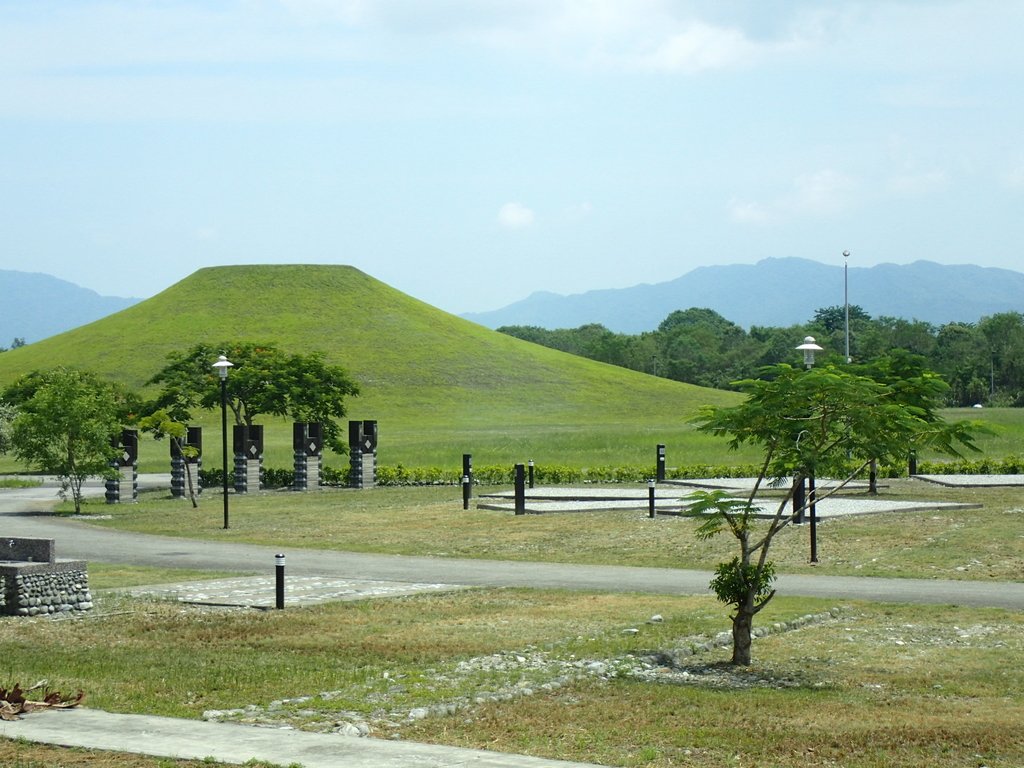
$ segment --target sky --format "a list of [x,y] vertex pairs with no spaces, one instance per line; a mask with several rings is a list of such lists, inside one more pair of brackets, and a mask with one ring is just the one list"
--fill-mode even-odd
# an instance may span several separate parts
[[672,280],[700,266],[753,263],[765,258],[800,257],[850,267],[924,260],[1022,270],[1024,232],[1024,0],[690,0],[141,0],[130,2],[0,0],[0,268],[50,274],[107,295],[146,298],[207,266],[286,263],[347,264],[450,313],[495,310],[541,289],[566,294]]

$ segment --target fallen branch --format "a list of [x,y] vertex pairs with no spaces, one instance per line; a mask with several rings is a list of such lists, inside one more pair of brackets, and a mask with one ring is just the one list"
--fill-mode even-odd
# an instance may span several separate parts
[[[66,696],[57,691],[50,691],[47,681],[43,680],[27,689],[23,689],[16,682],[10,689],[0,688],[0,720],[18,720],[22,714],[45,709],[68,709],[78,706],[84,698],[84,692],[80,690],[75,694]],[[40,700],[29,700],[25,694],[41,689],[42,693]]]

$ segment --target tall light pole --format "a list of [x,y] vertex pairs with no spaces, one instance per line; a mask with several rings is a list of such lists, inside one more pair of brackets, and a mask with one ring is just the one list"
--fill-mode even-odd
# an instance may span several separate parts
[[[808,484],[807,503],[809,515],[810,531],[810,562],[815,565],[818,561],[816,535],[816,497],[815,476],[813,472],[807,478]],[[813,367],[815,352],[824,350],[816,342],[813,336],[807,336],[801,345],[795,348],[803,352],[805,366],[808,371]],[[800,497],[802,494],[802,480],[800,486]]]
[[234,365],[224,355],[220,355],[217,361],[212,365],[217,371],[220,380],[222,421],[222,451],[223,473],[223,529],[229,529],[228,476],[227,422],[227,383],[228,369]]
[[850,353],[849,316],[848,285],[848,258],[850,254],[848,250],[843,250],[844,264],[844,298],[845,320],[845,355],[847,364],[851,364],[852,360]]

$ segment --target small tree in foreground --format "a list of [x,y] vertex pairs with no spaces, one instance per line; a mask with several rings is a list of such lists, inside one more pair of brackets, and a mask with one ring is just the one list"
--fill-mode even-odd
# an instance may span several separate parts
[[193,459],[199,456],[199,450],[194,446],[187,444],[188,427],[184,424],[171,419],[167,412],[160,409],[140,419],[139,426],[144,431],[151,432],[156,440],[160,440],[166,437],[173,445],[178,454],[185,459],[184,466],[189,497],[193,508],[198,508],[198,497],[189,459]]
[[[753,490],[746,499],[733,498],[721,491],[692,493],[690,513],[701,519],[697,537],[709,538],[727,530],[738,542],[739,552],[731,561],[719,564],[710,586],[720,600],[736,609],[732,618],[733,664],[750,665],[753,618],[773,598],[774,567],[768,556],[772,541],[802,510],[788,511],[795,487],[809,477],[830,477],[838,479],[819,500],[832,495],[861,473],[872,460],[901,463],[910,451],[927,447],[956,455],[960,446],[975,449],[971,435],[973,424],[946,424],[931,405],[939,402],[947,387],[940,378],[928,372],[894,386],[828,366],[804,371],[786,364],[765,368],[761,379],[737,382],[748,398],[734,407],[706,407],[697,418],[700,430],[729,438],[731,449],[750,443],[763,448],[763,458]],[[792,478],[788,492],[771,512],[764,509],[757,494],[769,485],[776,486]],[[771,514],[765,525],[755,526],[755,520]],[[907,397],[911,388],[917,397]]]
[[112,384],[102,381],[90,373],[64,368],[57,368],[49,371],[29,373],[5,391],[5,399],[17,399],[18,413],[11,428],[11,442],[15,456],[45,473],[56,475],[61,484],[62,499],[70,492],[77,513],[81,511],[82,486],[89,476],[104,476],[110,473],[112,460],[117,452],[112,440],[120,434],[122,414],[120,407],[125,401],[124,393]]

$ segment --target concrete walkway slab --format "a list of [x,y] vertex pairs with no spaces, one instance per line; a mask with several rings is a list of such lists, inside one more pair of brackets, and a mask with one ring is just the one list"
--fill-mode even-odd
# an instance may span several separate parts
[[950,487],[966,488],[971,487],[1006,487],[1024,486],[1024,475],[1016,474],[982,475],[942,475],[920,474],[912,476],[915,479]]
[[243,764],[250,760],[259,760],[285,766],[296,763],[306,768],[522,768],[595,768],[594,764],[571,762],[463,748],[327,734],[308,733],[291,729],[277,729],[142,715],[117,714],[81,707],[75,709],[31,713],[16,721],[0,721],[0,736],[62,746],[184,759],[212,758],[229,764]]
[[[118,591],[132,596],[171,600],[189,604],[267,609],[276,608],[276,577],[262,577],[256,576],[136,587]],[[379,580],[285,575],[284,607],[316,605],[334,601],[351,601],[374,598],[403,596],[431,592],[451,591],[468,588],[461,585],[435,583],[401,582]]]
[[[595,489],[564,488],[527,490],[525,498],[525,510],[527,514],[635,510],[645,515],[649,513],[650,504],[648,490],[610,490],[602,499]],[[981,508],[980,504],[972,503],[921,501],[902,501],[871,497],[852,497],[839,494],[817,501],[816,514],[820,520],[856,515],[931,510],[944,510]],[[656,514],[678,514],[685,510],[687,491],[660,486],[656,488],[655,507]],[[511,491],[480,496],[477,508],[514,513],[514,495]],[[720,486],[710,485],[705,487],[741,491],[753,488],[753,479],[724,480]],[[761,511],[758,517],[769,518],[775,516],[776,506],[770,502],[759,505]],[[818,488],[819,494],[827,493],[826,485]]]

